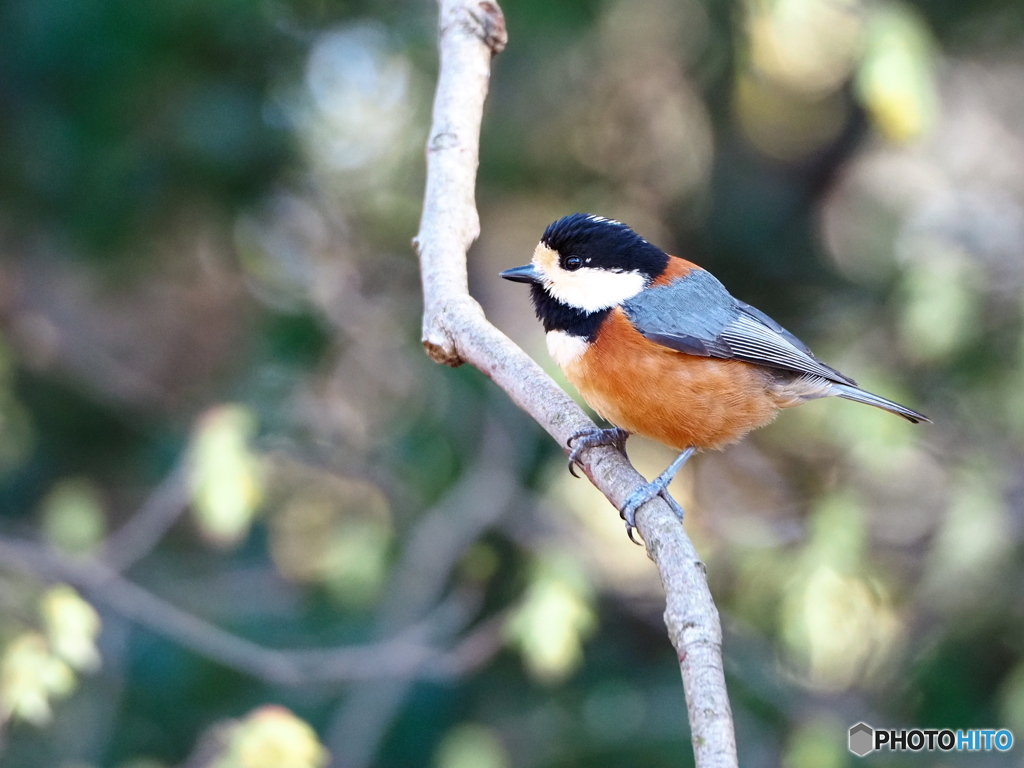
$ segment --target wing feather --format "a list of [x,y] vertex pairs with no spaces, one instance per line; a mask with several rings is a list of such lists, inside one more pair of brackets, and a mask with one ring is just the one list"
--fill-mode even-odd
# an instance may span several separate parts
[[667,285],[647,289],[624,304],[626,314],[639,332],[655,343],[691,355],[740,360],[760,365],[819,376],[838,383],[855,384],[853,380],[817,360],[805,344],[763,312],[732,297],[722,284],[705,270],[696,269]]
[[786,336],[793,336],[787,332],[785,337],[745,313],[739,315],[734,322],[724,328],[720,336],[731,349],[735,358],[754,363],[812,374],[834,381],[847,384],[856,384],[853,380],[817,360],[801,341],[797,347]]

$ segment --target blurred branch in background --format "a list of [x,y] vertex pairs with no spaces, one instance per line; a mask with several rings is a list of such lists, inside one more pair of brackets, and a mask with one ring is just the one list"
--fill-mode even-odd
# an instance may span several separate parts
[[[408,245],[423,211],[423,152],[437,76],[437,5],[419,1],[16,0],[0,4],[0,536],[40,570],[0,567],[0,757],[3,768],[325,767],[327,738],[334,762],[386,768],[668,768],[691,763],[677,661],[665,649],[665,590],[644,550],[628,543],[601,490],[568,476],[560,446],[472,365],[448,371],[422,355],[422,275]],[[707,267],[866,385],[942,417],[927,433],[850,404],[809,404],[727,451],[699,456],[674,484],[724,624],[729,691],[743,765],[828,768],[851,765],[845,737],[851,723],[1024,729],[1024,95],[1024,2],[891,0],[518,0],[510,22],[515,38],[488,78],[491,50],[464,36],[476,85],[488,84],[475,203],[486,226],[464,262],[475,218],[443,254],[454,280],[427,296],[432,317],[484,319],[465,296],[464,272],[487,317],[560,382],[524,293],[508,290],[496,273],[525,259],[547,222],[581,209],[628,221],[656,242]],[[385,651],[398,638],[427,660],[398,677],[293,685],[266,681],[262,666],[297,680],[338,650]],[[105,603],[106,584],[117,598],[192,618],[199,647],[243,652],[243,671]],[[490,330],[435,349],[479,362],[506,342]],[[541,376],[515,356],[484,369],[524,389]],[[459,194],[439,201],[450,210],[471,210],[474,151],[467,153]],[[434,140],[431,162],[476,138],[455,124]],[[645,475],[670,458],[638,440],[629,459]],[[542,419],[573,420],[575,409],[553,388]],[[605,472],[613,459],[594,451],[594,471]],[[893,768],[913,765],[918,757],[892,754]],[[464,81],[455,96],[482,97]]]
[[[439,504],[422,518],[410,536],[404,560],[396,570],[380,612],[378,642],[366,646],[294,650],[270,649],[224,630],[172,604],[119,575],[151,552],[193,501],[202,484],[203,472],[196,469],[210,462],[200,449],[212,430],[220,450],[216,471],[231,476],[225,462],[239,464],[238,454],[248,455],[245,445],[224,439],[224,426],[237,426],[238,409],[221,407],[201,419],[194,447],[154,490],[134,515],[97,548],[102,557],[76,556],[51,547],[0,536],[0,568],[19,570],[44,580],[66,582],[113,611],[201,655],[270,684],[293,686],[329,685],[340,682],[375,680],[374,685],[362,692],[378,700],[382,691],[394,691],[395,707],[410,683],[380,684],[381,679],[445,678],[476,669],[502,647],[508,611],[497,613],[461,639],[455,639],[478,612],[481,595],[466,587],[439,601],[452,569],[467,548],[505,511],[505,505],[479,505],[473,501],[487,494],[506,500],[514,498],[515,479],[508,467],[514,460],[507,435],[491,422],[478,462]],[[340,740],[343,745],[366,743],[370,757],[377,747],[374,735],[389,719],[383,716],[378,729],[357,727],[358,738]],[[357,688],[349,699],[358,705],[347,710],[365,719],[367,710]],[[239,505],[223,495],[220,502],[237,509]]]
[[15,569],[44,579],[65,582],[82,590],[95,602],[214,661],[273,684],[293,686],[307,686],[359,680],[389,678],[444,677],[459,673],[478,664],[482,649],[492,645],[497,619],[491,620],[456,644],[457,650],[448,652],[428,644],[428,639],[448,635],[465,625],[477,601],[470,595],[456,594],[423,620],[381,642],[365,646],[319,649],[287,650],[270,649],[223,630],[196,616],[184,611],[120,576],[101,562],[85,558],[72,559],[46,547],[5,537],[0,539],[0,567]]
[[[474,195],[481,119],[488,86],[491,58],[503,50],[507,41],[504,18],[499,7],[488,0],[440,0],[440,68],[431,130],[427,146],[428,170],[423,213],[415,245],[420,256],[424,290],[423,343],[433,360],[454,366],[468,361],[488,375],[564,447],[573,434],[594,426],[590,419],[517,345],[486,320],[481,309],[468,293],[466,254],[480,230]],[[642,509],[636,520],[649,555],[657,566],[668,597],[664,620],[678,655],[687,700],[692,742],[697,766],[737,766],[736,744],[721,655],[721,625],[707,585],[705,569],[678,519],[664,500],[656,499]],[[645,482],[618,450],[605,448],[584,454],[584,472],[618,509],[627,495]]]
[[192,496],[189,484],[190,467],[187,459],[183,459],[152,492],[137,512],[105,541],[102,554],[102,562],[114,572],[124,572],[152,551],[164,536],[187,509]]
[[[454,568],[469,546],[504,515],[520,489],[512,468],[516,457],[510,439],[499,424],[492,420],[488,424],[477,463],[467,471],[464,478],[431,509],[426,512],[408,534],[402,557],[395,567],[377,614],[376,633],[380,638],[390,636],[401,627],[421,620],[440,598]],[[338,765],[353,768],[368,766],[376,755],[381,741],[411,687],[412,678],[390,682],[379,681],[351,688],[337,714],[325,740]],[[446,645],[462,627],[453,624],[439,629],[433,640]],[[504,635],[504,618],[496,625],[492,619],[483,626],[500,626]],[[459,646],[469,649],[476,646],[470,638]],[[481,503],[481,499],[493,499],[497,503]]]

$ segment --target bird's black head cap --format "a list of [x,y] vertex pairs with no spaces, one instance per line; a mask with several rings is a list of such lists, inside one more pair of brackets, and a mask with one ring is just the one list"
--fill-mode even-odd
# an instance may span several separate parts
[[576,213],[557,220],[548,226],[541,239],[544,244],[564,257],[571,255],[581,257],[587,267],[620,271],[638,271],[653,279],[662,273],[668,264],[669,257],[659,248],[646,241],[624,223],[589,214]]

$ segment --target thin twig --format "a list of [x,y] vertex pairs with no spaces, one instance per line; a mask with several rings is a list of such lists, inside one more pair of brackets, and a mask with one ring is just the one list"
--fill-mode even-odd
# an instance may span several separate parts
[[[468,362],[485,373],[564,447],[572,434],[594,425],[585,413],[512,341],[487,321],[480,306],[468,293],[466,253],[480,232],[474,194],[482,113],[488,87],[491,60],[506,44],[504,17],[493,0],[440,0],[440,70],[427,149],[427,181],[420,229],[414,243],[420,257],[424,295],[423,344],[433,360],[453,366]],[[643,506],[637,516],[637,526],[659,571],[666,593],[665,623],[677,651],[686,697],[697,768],[724,768],[737,765],[735,737],[722,664],[720,619],[707,585],[705,571],[698,554],[666,502],[659,498]],[[584,471],[616,508],[644,481],[621,453],[607,446],[584,454]]]
[[[399,627],[422,617],[440,598],[462,553],[509,509],[517,495],[514,470],[508,467],[514,455],[510,441],[502,426],[495,421],[486,425],[477,459],[455,486],[421,517],[405,539],[401,559],[392,572],[378,614],[376,629],[379,637],[389,636]],[[326,743],[332,755],[332,766],[363,768],[371,764],[383,739],[411,689],[411,679],[352,686],[326,734]],[[489,658],[502,646],[502,632],[486,634],[490,619],[458,644],[452,655],[467,673],[481,659]],[[437,643],[448,643],[462,627],[451,625],[445,635],[432,638]],[[493,504],[480,504],[479,499],[486,496],[496,500]]]
[[25,541],[0,538],[0,567],[20,571],[43,579],[64,581],[83,591],[90,599],[143,626],[207,658],[270,683],[295,686],[388,679],[446,678],[475,667],[481,643],[486,645],[494,630],[487,622],[462,639],[455,651],[445,651],[419,638],[437,633],[427,625],[438,624],[463,626],[479,601],[459,595],[443,604],[427,619],[383,641],[366,645],[319,649],[287,650],[270,649],[233,634],[175,606],[131,582],[101,562],[90,559],[72,559],[49,548]]
[[136,513],[106,540],[103,550],[102,559],[111,569],[123,572],[150,553],[188,507],[190,499],[188,481],[189,461],[183,458],[151,493]]

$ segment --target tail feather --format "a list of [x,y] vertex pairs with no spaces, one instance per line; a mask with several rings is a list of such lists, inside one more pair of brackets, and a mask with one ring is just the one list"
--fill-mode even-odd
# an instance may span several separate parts
[[830,389],[830,394],[842,398],[876,407],[899,415],[913,423],[927,422],[931,424],[931,419],[918,412],[882,397],[855,387],[837,383],[833,383]]

